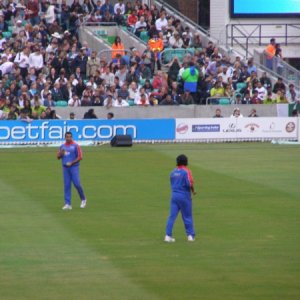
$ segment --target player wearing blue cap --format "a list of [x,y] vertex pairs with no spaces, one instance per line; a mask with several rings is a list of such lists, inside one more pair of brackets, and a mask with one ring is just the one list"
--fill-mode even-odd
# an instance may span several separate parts
[[65,144],[61,145],[57,153],[57,158],[62,160],[62,165],[63,169],[64,185],[64,198],[65,204],[62,209],[65,210],[72,210],[71,201],[71,184],[73,183],[78,192],[79,196],[81,200],[80,208],[85,208],[87,201],[82,187],[80,181],[79,168],[80,162],[82,159],[82,152],[80,147],[77,143],[73,141],[71,132],[65,132]]
[[166,231],[166,235],[164,239],[165,242],[176,242],[172,235],[173,226],[178,214],[180,210],[182,217],[184,223],[188,241],[195,241],[195,235],[193,223],[192,210],[192,203],[191,192],[194,196],[196,193],[194,187],[193,178],[191,172],[187,167],[188,163],[188,157],[182,154],[177,157],[177,166],[170,175],[170,179],[172,192],[170,207],[170,214],[167,222]]

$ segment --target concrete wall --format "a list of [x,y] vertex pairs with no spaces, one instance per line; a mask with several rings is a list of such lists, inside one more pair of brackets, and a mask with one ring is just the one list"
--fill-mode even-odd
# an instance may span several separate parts
[[[167,118],[203,118],[212,117],[215,113],[216,108],[220,108],[224,117],[229,117],[232,113],[236,105],[220,106],[210,105],[206,106],[192,105],[183,106],[166,106],[144,107],[135,107],[137,106],[122,108],[112,108],[108,109],[104,107],[81,107],[73,108],[69,107],[59,108],[55,108],[58,115],[64,119],[68,119],[70,111],[76,113],[76,119],[82,119],[84,114],[88,109],[93,108],[96,114],[99,119],[106,119],[107,112],[113,112],[115,116],[115,119],[144,119]],[[277,116],[277,110],[276,105],[240,105],[239,107],[243,116],[248,116],[252,108],[256,108],[258,116],[265,117],[273,117]]]

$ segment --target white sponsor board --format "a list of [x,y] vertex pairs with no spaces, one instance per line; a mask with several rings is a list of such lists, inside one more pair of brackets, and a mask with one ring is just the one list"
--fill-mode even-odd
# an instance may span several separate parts
[[273,118],[259,118],[222,118],[176,119],[176,140],[208,140],[212,139],[229,140],[243,140],[266,139],[297,139],[298,135],[298,126],[299,118],[281,118],[277,117]]

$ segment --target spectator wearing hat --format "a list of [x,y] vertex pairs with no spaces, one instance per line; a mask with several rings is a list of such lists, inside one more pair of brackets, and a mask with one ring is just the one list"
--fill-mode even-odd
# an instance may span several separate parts
[[50,24],[47,28],[49,33],[54,35],[52,35],[52,36],[58,39],[61,39],[62,37],[61,32],[62,34],[62,28],[59,24],[57,20],[54,20],[54,22]]
[[21,21],[20,19],[16,21],[16,24],[13,29],[13,33],[17,35],[22,31],[24,30],[24,27],[22,25],[22,19]]

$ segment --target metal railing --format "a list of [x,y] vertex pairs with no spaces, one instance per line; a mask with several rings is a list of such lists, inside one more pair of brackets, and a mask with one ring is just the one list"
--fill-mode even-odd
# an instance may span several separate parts
[[123,52],[125,55],[129,57],[131,54],[132,56],[132,51],[128,49],[120,50],[104,49],[105,50],[101,50],[98,54],[98,56],[101,60],[105,60],[107,62],[111,61],[115,58],[111,57],[113,56],[113,53],[119,53]]
[[270,73],[275,77],[281,77],[286,85],[293,83],[295,86],[296,90],[300,91],[300,71],[290,65],[283,60],[278,57],[275,56],[271,58],[268,56],[266,52],[259,52],[255,50],[254,51],[254,62],[257,63],[261,64],[264,68],[264,70]]
[[[276,24],[226,24],[226,44],[227,48],[230,44],[232,48],[236,44],[243,48],[246,53],[246,58],[247,58],[254,53],[249,53],[249,44],[257,44],[260,46],[264,44],[268,43],[270,38],[277,38],[286,45],[289,43],[297,41],[300,42],[300,24]],[[273,31],[272,35],[263,33],[266,30],[277,26],[277,33]],[[299,34],[295,34],[291,33],[291,30],[295,30],[299,30]],[[250,33],[246,32],[246,28],[252,31]],[[281,35],[278,33],[282,29]]]
[[203,28],[203,27],[191,20],[180,12],[175,9],[170,5],[164,1],[160,0],[155,0],[155,3],[158,8],[162,8],[162,7],[166,10],[169,15],[174,15],[176,20],[177,19],[181,20],[183,26],[187,26],[190,27],[192,33],[196,32],[200,34],[202,42],[202,47],[206,47],[209,41],[211,41],[218,46],[219,50],[222,55],[234,57],[238,55],[242,58],[246,55],[243,53],[235,49],[233,49],[227,46],[222,44],[219,38],[215,38],[217,37],[211,35],[209,31]]

